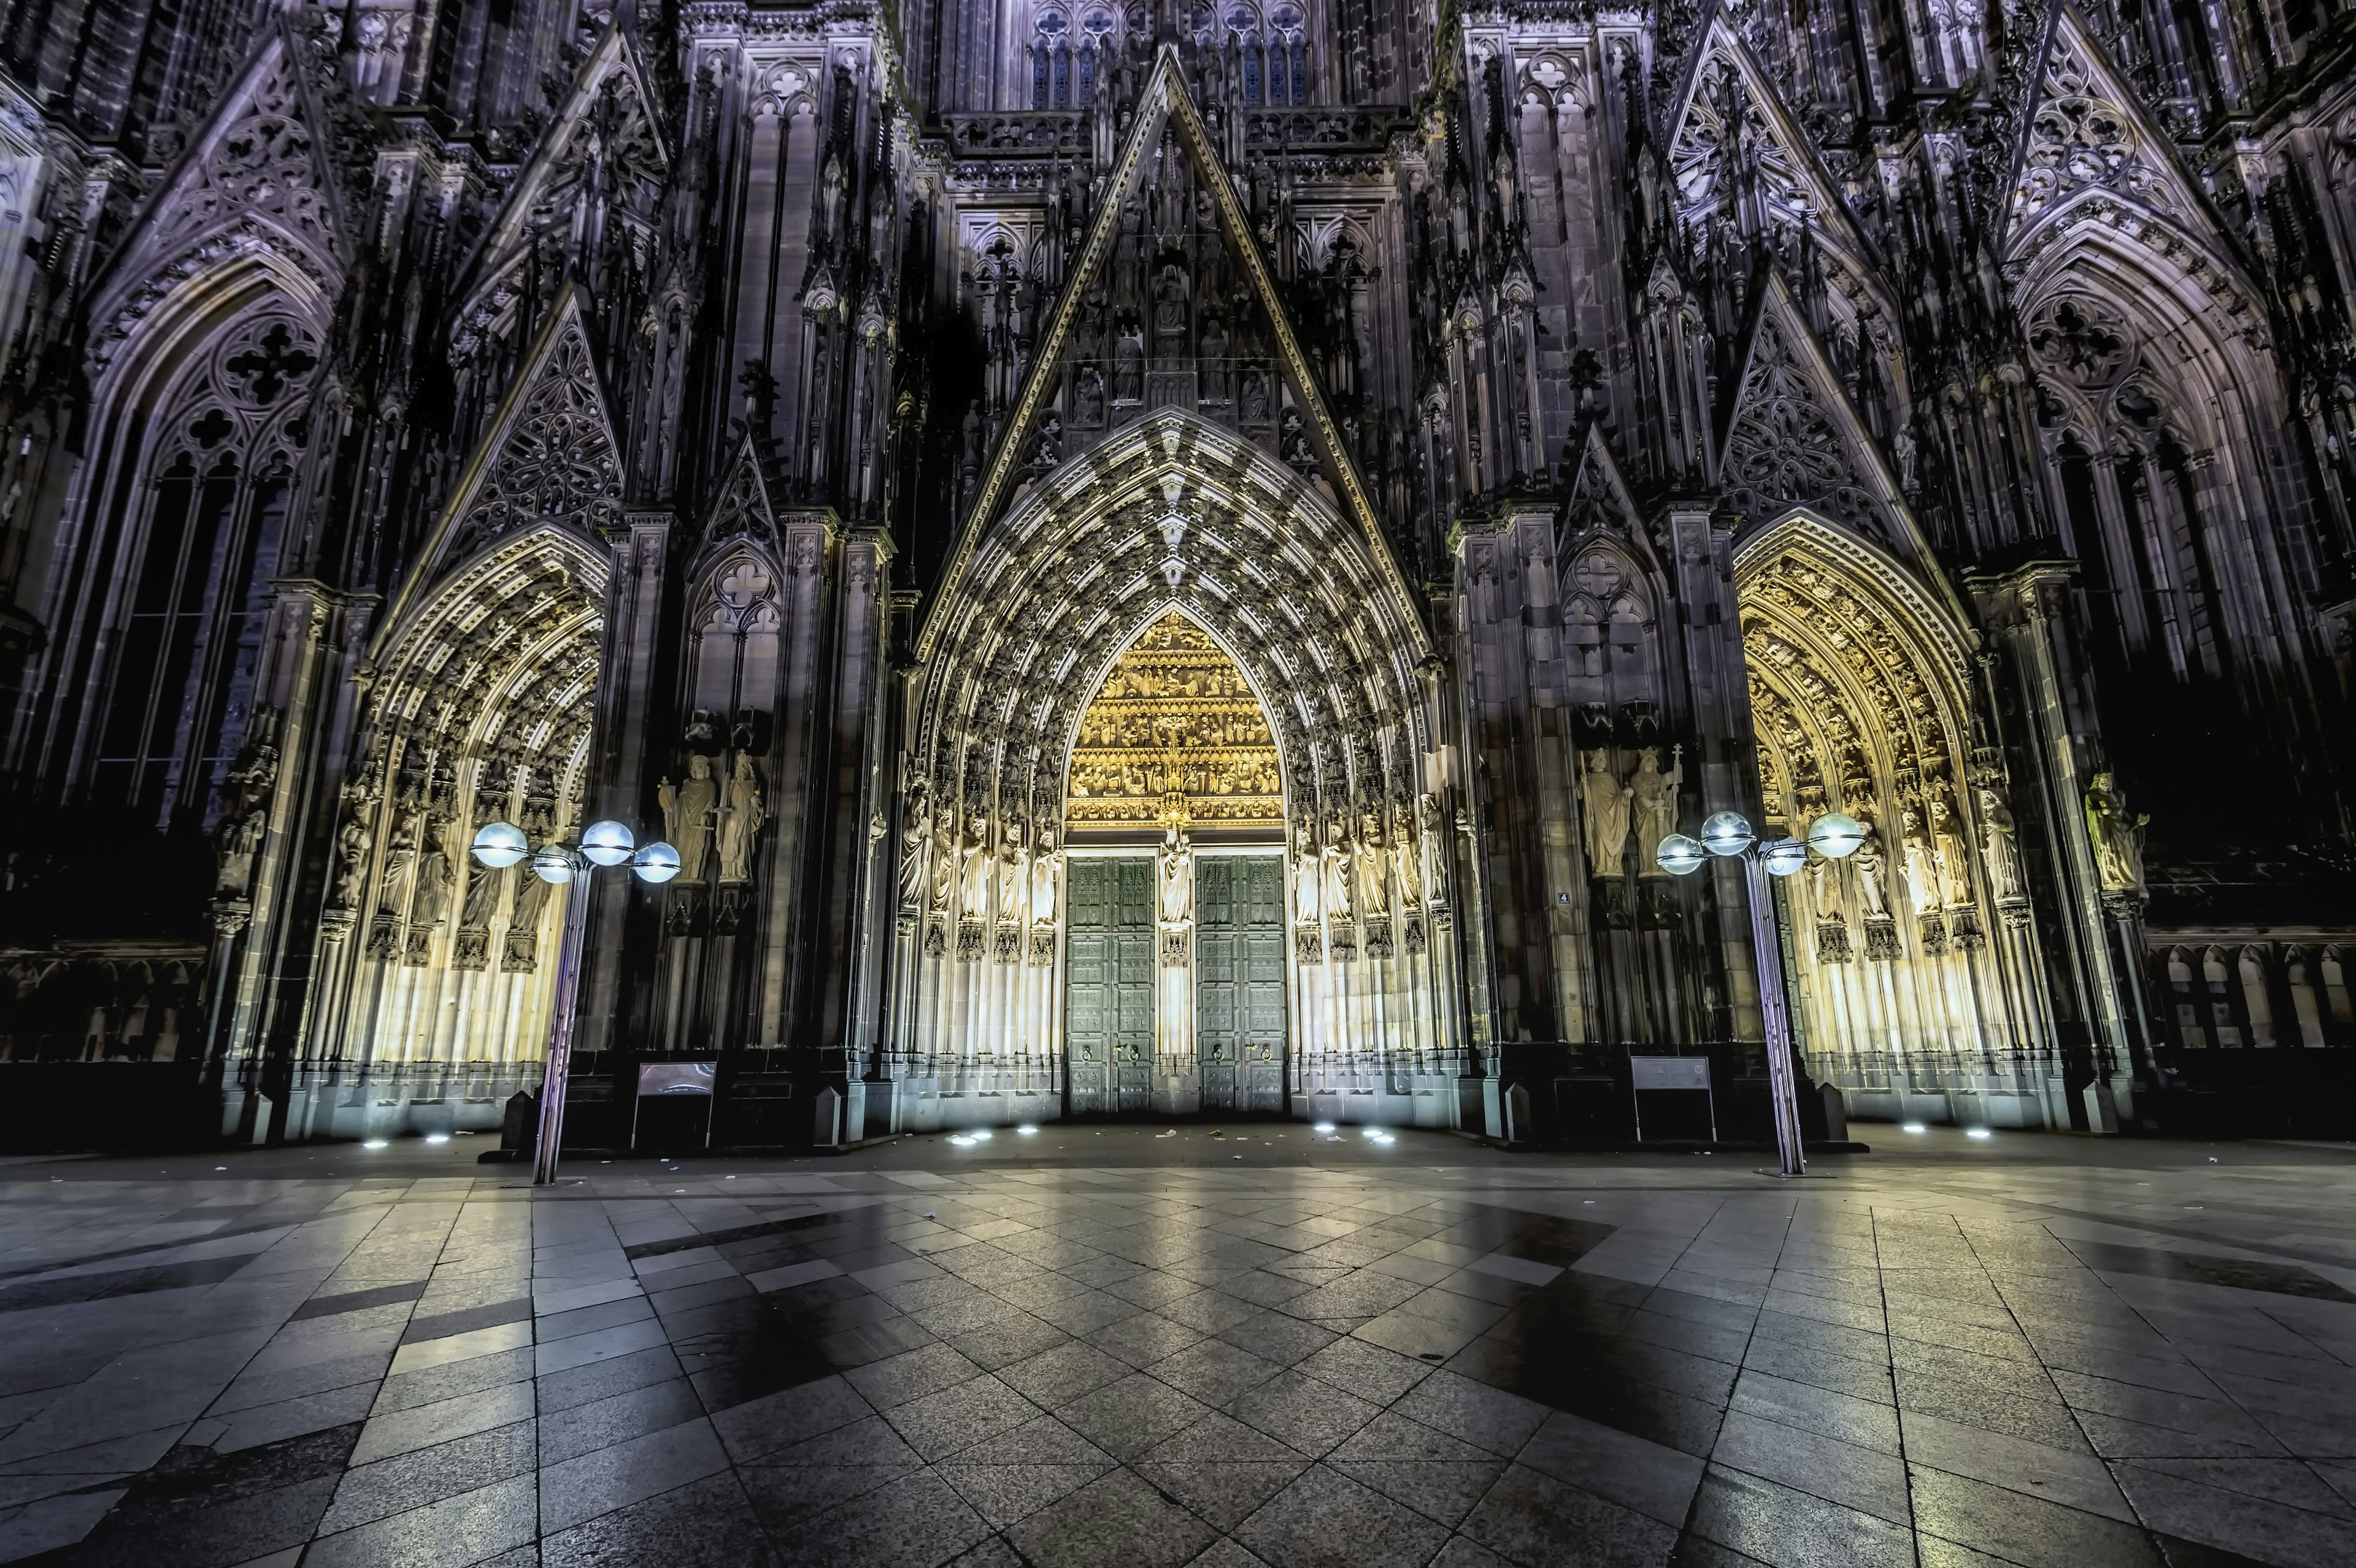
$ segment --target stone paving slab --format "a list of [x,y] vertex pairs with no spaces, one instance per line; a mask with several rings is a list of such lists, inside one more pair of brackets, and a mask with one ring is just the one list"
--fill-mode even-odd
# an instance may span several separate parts
[[1880,1563],[2326,1568],[2356,1556],[2356,1151],[1925,1134],[1783,1183],[1731,1158],[1507,1157],[1461,1139],[1405,1132],[1387,1148],[1266,1125],[1233,1129],[1049,1127],[970,1149],[915,1138],[836,1159],[579,1162],[547,1191],[455,1146],[259,1151],[180,1159],[21,1162],[0,1173],[0,1562],[177,1565],[723,1563],[1136,1565]]

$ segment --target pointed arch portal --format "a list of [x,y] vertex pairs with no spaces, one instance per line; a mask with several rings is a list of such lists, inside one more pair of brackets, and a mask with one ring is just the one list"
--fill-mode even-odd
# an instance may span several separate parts
[[[1431,727],[1418,671],[1425,637],[1403,591],[1323,489],[1249,443],[1188,414],[1162,410],[1029,485],[973,549],[933,611],[931,654],[917,676],[904,773],[898,980],[887,1040],[912,1126],[1112,1112],[1261,1111],[1447,1124],[1460,1033],[1448,1001],[1456,964],[1451,913],[1426,866],[1441,848],[1428,773]],[[1271,1008],[1255,954],[1281,979]]]

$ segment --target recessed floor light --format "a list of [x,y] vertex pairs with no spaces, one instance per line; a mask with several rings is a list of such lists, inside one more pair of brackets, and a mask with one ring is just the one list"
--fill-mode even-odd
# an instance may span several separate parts
[[1910,1134],[1923,1134],[1926,1130],[1925,1125],[1919,1123],[1908,1123],[1901,1125],[1901,1131]]
[[1965,1136],[1976,1139],[1987,1139],[1992,1136],[1990,1130],[1985,1127],[1973,1127],[1966,1129]]

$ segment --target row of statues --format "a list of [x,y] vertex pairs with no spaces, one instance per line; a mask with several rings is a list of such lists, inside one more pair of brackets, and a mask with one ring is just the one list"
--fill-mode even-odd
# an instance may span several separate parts
[[968,821],[960,833],[954,807],[944,805],[937,814],[927,810],[921,784],[910,791],[907,823],[897,876],[900,907],[904,913],[955,914],[961,922],[981,923],[994,916],[1001,923],[1051,925],[1055,922],[1061,857],[1053,829],[1043,830],[1035,846],[1026,843],[1026,833],[1020,820],[1007,822],[992,848],[987,824],[979,818]]
[[666,839],[678,851],[680,864],[679,880],[691,884],[702,881],[716,840],[719,882],[734,883],[751,880],[753,847],[767,816],[759,774],[751,754],[741,752],[735,754],[724,791],[709,757],[699,753],[690,756],[686,778],[676,785],[666,776],[659,785],[658,797],[664,819]]
[[1664,771],[1658,748],[1644,748],[1633,776],[1622,778],[1608,750],[1593,750],[1584,752],[1580,782],[1589,863],[1592,876],[1608,878],[1624,877],[1632,837],[1641,876],[1666,876],[1653,860],[1659,841],[1676,832],[1679,794],[1682,783],[1681,747],[1673,747],[1670,767]]
[[1316,823],[1301,823],[1294,827],[1292,878],[1293,919],[1297,926],[1388,919],[1395,898],[1399,910],[1413,912],[1445,900],[1447,840],[1436,795],[1425,792],[1412,810],[1403,802],[1393,805],[1387,827],[1378,806],[1362,809],[1354,833],[1346,817],[1338,813],[1325,820],[1322,835]]

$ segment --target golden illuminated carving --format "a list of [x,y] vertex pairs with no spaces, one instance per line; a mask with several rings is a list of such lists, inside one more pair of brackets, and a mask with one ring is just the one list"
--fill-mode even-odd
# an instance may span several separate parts
[[1278,754],[1258,699],[1235,662],[1194,623],[1173,612],[1146,630],[1118,659],[1082,720],[1067,783],[1066,821],[1076,827],[1276,822],[1284,816]]

